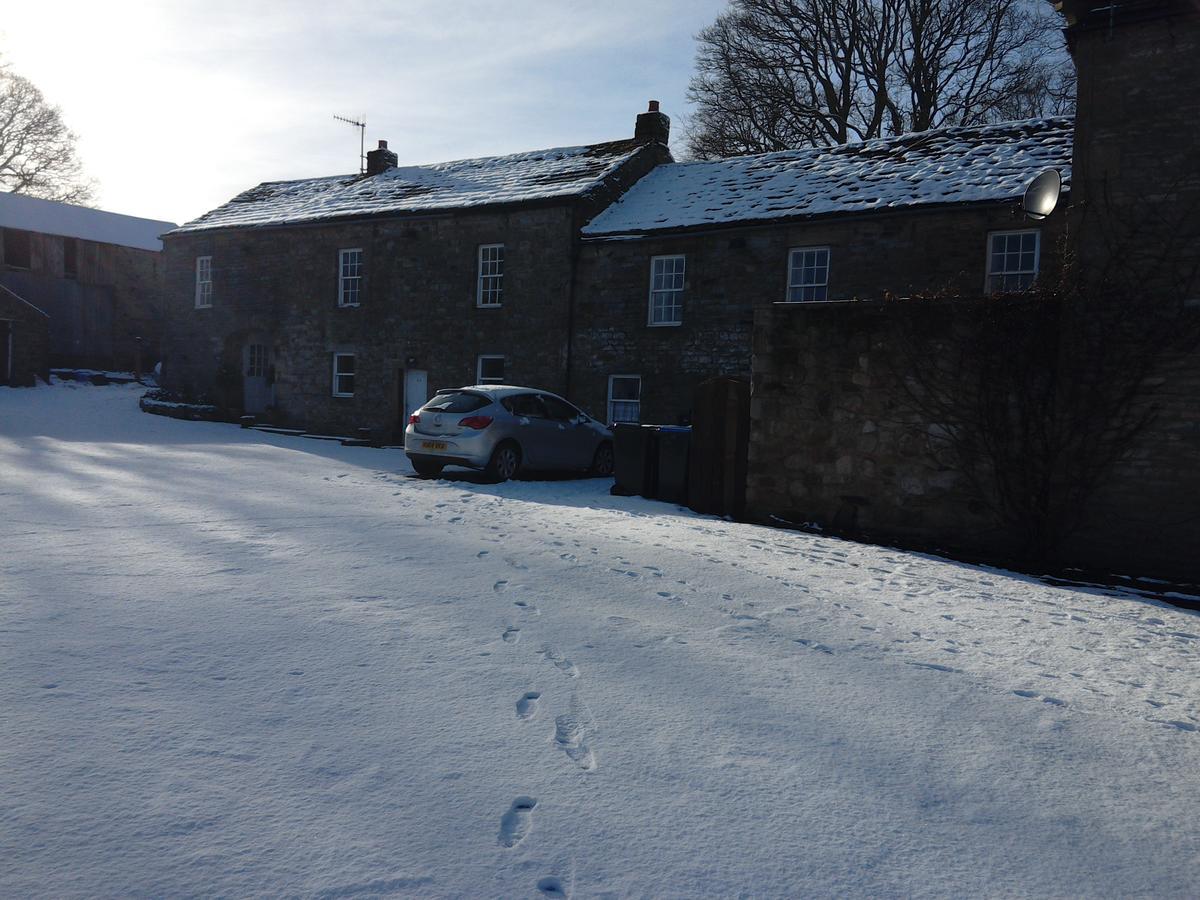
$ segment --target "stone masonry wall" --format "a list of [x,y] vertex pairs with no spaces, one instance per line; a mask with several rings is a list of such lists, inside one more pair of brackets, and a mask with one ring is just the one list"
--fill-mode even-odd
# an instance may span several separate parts
[[[927,300],[896,303],[778,304],[756,309],[747,508],[752,519],[776,518],[884,540],[1000,557],[1017,551],[1020,535],[1014,535],[989,512],[979,489],[953,467],[937,462],[929,438],[947,423],[918,419],[896,389],[898,341],[903,321]],[[1061,547],[1054,562],[1097,570],[1200,582],[1200,404],[1200,359],[1191,354],[1165,357],[1154,374],[1154,392],[1140,402],[1158,410],[1150,428],[1139,435],[1088,505],[1084,525]],[[952,332],[955,315],[969,315],[978,301],[945,300],[933,311]]]
[[[476,359],[481,354],[506,356],[505,381],[563,391],[566,386],[566,340],[574,211],[565,205],[422,217],[394,218],[279,229],[226,229],[172,235],[166,239],[166,291],[169,325],[164,376],[168,387],[233,408],[241,404],[242,350],[247,343],[267,343],[274,382],[274,420],[342,433],[366,426],[386,440],[399,429],[405,368],[428,371],[428,391],[476,383]],[[476,306],[477,248],[490,243],[505,244],[503,305],[498,309]],[[363,248],[362,302],[358,308],[338,307],[338,250]],[[356,354],[356,389],[353,398],[332,397],[333,353]],[[195,258],[212,256],[212,309],[195,309]]]
[[[789,249],[816,246],[831,248],[829,291],[830,299],[879,299],[888,291],[897,296],[933,292],[977,294],[984,288],[988,232],[1041,227],[1044,277],[1053,278],[1064,219],[1061,211],[1034,227],[1017,217],[1016,203],[867,214],[844,218],[622,240],[584,241],[576,273],[576,309],[572,351],[571,393],[574,400],[595,415],[605,417],[609,375],[642,375],[641,421],[670,424],[689,418],[695,384],[717,375],[750,377],[753,306],[785,298]],[[686,255],[683,322],[680,326],[649,326],[650,259],[657,255]]]

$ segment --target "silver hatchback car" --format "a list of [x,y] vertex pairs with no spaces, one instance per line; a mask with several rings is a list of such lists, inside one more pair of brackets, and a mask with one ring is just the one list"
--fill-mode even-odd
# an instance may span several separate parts
[[613,470],[613,434],[608,428],[559,396],[533,388],[497,385],[478,385],[440,391],[411,416],[405,432],[405,451],[418,475],[435,476],[447,465],[457,465],[485,471],[494,480],[503,481],[514,477],[520,470],[571,470],[609,476]]

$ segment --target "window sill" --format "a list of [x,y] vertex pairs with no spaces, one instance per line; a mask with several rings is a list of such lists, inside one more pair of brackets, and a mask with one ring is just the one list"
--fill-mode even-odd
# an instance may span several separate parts
[[493,304],[487,304],[477,303],[476,306],[477,309],[498,309],[503,308],[503,304],[499,303]]
[[351,399],[356,395],[352,394],[340,393],[333,393],[332,396],[333,398],[344,399]]
[[357,303],[338,303],[338,308],[359,308],[361,304]]
[[198,305],[194,306],[194,309],[199,310],[204,310],[213,308],[212,304],[205,305]]
[[681,320],[676,322],[668,322],[652,323],[654,322],[647,323],[647,327],[654,328],[669,328],[680,327],[684,324]]

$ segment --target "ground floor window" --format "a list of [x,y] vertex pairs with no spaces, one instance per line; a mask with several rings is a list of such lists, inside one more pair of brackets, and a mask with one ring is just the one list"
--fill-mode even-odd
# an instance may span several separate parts
[[640,421],[640,407],[641,377],[637,375],[614,375],[609,377],[608,402],[608,423],[636,423]]
[[480,355],[477,360],[477,383],[482,384],[492,383],[497,384],[505,383],[505,357],[501,355]]
[[354,397],[355,387],[356,357],[351,353],[335,353],[333,367],[333,397]]
[[262,344],[249,344],[247,354],[247,364],[246,375],[250,377],[265,377],[267,373],[267,353],[266,346]]

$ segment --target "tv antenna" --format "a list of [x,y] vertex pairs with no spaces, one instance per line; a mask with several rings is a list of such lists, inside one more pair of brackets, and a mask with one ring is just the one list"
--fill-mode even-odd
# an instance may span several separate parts
[[362,121],[338,115],[332,116],[337,120],[356,127],[360,130],[360,174],[366,173],[365,164],[366,160],[365,153],[365,129],[366,127],[365,116],[362,117]]

